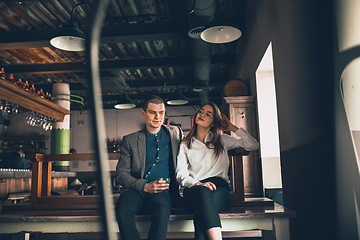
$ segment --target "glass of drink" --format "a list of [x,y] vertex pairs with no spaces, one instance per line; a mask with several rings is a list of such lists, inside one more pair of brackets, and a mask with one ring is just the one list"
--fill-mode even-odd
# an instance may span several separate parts
[[158,180],[162,180],[166,181],[167,184],[170,184],[170,178],[161,178]]

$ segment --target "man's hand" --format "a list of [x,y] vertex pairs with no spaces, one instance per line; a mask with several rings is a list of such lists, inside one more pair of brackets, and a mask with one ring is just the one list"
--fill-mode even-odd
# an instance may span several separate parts
[[210,182],[200,183],[202,182],[198,182],[193,185],[195,186],[199,185],[204,186],[208,188],[212,191],[216,190],[216,185],[214,183]]
[[171,185],[165,182],[167,181],[163,180],[156,180],[151,182],[145,183],[144,190],[144,192],[151,193],[156,193],[163,192],[169,190],[169,185]]

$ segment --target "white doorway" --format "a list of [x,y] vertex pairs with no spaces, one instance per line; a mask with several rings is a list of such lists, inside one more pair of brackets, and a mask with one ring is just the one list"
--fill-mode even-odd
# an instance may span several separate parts
[[258,113],[259,122],[260,152],[262,167],[263,185],[264,189],[281,189],[282,187],[281,169],[280,158],[279,136],[278,125],[277,109],[275,85],[272,50],[271,41],[262,59],[256,72],[256,82]]

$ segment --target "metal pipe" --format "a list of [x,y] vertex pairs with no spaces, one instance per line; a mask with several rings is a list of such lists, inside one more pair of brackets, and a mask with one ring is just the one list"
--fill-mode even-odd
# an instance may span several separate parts
[[[193,62],[194,80],[194,86],[209,86],[211,65],[211,55],[212,51],[211,44],[208,43],[199,38],[200,39],[191,39],[192,55]],[[188,15],[188,20],[189,24],[192,29],[197,27],[204,26],[213,19],[214,14],[216,10],[216,0],[208,1],[210,0],[197,0],[194,5],[194,0],[188,0],[187,3],[188,8],[193,7],[194,9],[193,13]],[[208,92],[199,92],[200,105],[209,102],[209,96]]]

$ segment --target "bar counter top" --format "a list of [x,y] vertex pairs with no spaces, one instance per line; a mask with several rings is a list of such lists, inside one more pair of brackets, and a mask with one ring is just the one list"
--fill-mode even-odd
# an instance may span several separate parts
[[[15,169],[0,169],[0,178],[31,178],[32,176],[32,172],[31,170]],[[52,171],[51,174],[52,177],[76,177],[76,172],[57,171]]]

